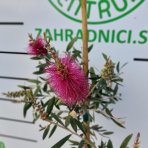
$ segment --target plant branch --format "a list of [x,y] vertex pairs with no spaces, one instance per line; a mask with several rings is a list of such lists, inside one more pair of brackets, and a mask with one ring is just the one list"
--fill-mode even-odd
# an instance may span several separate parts
[[99,83],[101,81],[99,81],[94,85],[92,86],[91,91],[90,89],[88,96],[87,94],[87,98],[91,95]]
[[87,12],[86,7],[86,0],[81,0],[82,14],[82,27],[83,41],[83,53],[82,51],[83,55],[82,61],[83,63],[83,69],[86,76],[87,76],[88,72],[88,39],[87,24],[87,15],[85,14],[87,14],[86,10]]
[[[87,21],[87,10],[86,6],[87,8],[86,4],[88,2],[85,0],[81,0],[82,17],[82,28],[83,44],[83,49],[82,56],[83,70],[86,76],[88,75],[88,36]],[[90,120],[84,122],[84,123],[86,131],[85,139],[84,140],[89,142],[85,144],[84,147],[87,148],[87,144],[91,143],[90,140],[91,142],[90,137],[90,132],[89,121]],[[86,106],[89,106],[89,101],[87,98],[86,102]],[[89,112],[88,110],[87,112]]]
[[43,120],[49,122],[49,124],[53,124],[67,131],[76,136],[80,138],[82,138],[80,135],[65,127],[59,124],[58,123],[48,119]]

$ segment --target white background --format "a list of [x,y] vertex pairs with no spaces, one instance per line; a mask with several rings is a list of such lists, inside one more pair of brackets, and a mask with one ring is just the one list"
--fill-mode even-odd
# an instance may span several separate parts
[[[148,95],[147,91],[148,85],[148,62],[136,62],[132,59],[136,57],[143,58],[148,58],[148,44],[141,45],[135,44],[117,44],[119,43],[112,44],[94,43],[94,48],[90,56],[91,66],[95,66],[98,71],[103,65],[103,60],[101,53],[103,52],[110,56],[115,62],[121,61],[124,65],[128,61],[128,65],[123,69],[124,73],[122,77],[124,78],[124,86],[120,90],[122,94],[122,99],[115,107],[114,113],[118,116],[125,117],[126,125],[126,129],[122,129],[113,124],[111,121],[106,121],[100,115],[97,119],[99,124],[104,124],[107,129],[116,131],[112,138],[115,148],[118,148],[123,138],[132,132],[136,136],[137,132],[141,132],[141,148],[146,148],[148,145],[147,136],[148,126]],[[27,33],[31,32],[35,34],[34,30],[36,27],[47,28],[72,28],[79,29],[81,28],[81,24],[71,21],[60,14],[51,6],[47,0],[13,0],[13,2],[9,0],[0,0],[0,22],[9,21],[20,21],[24,22],[24,26],[8,26],[0,25],[0,51],[19,51],[23,52],[26,50],[28,38],[27,37]],[[18,136],[37,140],[37,143],[26,142],[0,137],[0,141],[4,142],[7,148],[34,148],[49,147],[61,137],[63,137],[63,131],[58,131],[54,138],[42,141],[42,133],[37,131],[39,123],[33,125],[9,122],[0,119],[0,134],[4,134]],[[145,1],[144,4],[129,15],[115,22],[103,25],[97,25],[89,26],[89,28],[96,29],[118,29],[116,30],[125,29],[127,30],[132,29],[135,33],[139,30],[148,30],[148,16],[147,18],[148,10],[148,1]],[[0,75],[32,78],[32,71],[35,66],[35,62],[29,60],[29,56],[22,56],[0,54]],[[5,117],[24,120],[22,111],[22,106],[8,102],[0,101],[0,117]],[[10,90],[16,90],[18,84],[24,84],[26,82],[10,80],[4,80],[0,79],[0,93]],[[59,42],[61,41],[52,43],[57,49],[64,50],[67,44],[66,42]],[[32,120],[31,115],[29,115],[25,120],[30,121]],[[81,43],[77,45],[81,50]],[[68,148],[69,146],[64,147]]]

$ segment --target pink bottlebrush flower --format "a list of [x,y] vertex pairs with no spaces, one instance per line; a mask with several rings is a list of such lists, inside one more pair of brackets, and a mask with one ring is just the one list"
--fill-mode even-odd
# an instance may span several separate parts
[[79,65],[70,55],[67,55],[59,59],[59,63],[61,64],[50,63],[50,65],[45,70],[48,75],[48,81],[51,87],[57,96],[60,97],[61,100],[68,105],[72,105],[85,99],[86,99],[87,95],[88,95],[89,87],[88,81],[83,71]]
[[39,37],[37,37],[35,41],[30,41],[30,42],[28,46],[28,51],[27,49],[28,54],[30,54],[34,56],[45,56],[47,53],[47,51],[45,47],[45,43],[43,39]]

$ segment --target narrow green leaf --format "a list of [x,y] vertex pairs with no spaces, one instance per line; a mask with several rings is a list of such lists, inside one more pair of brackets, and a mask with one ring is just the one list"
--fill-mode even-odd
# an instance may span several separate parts
[[65,120],[65,127],[69,127],[68,126],[70,123],[70,118],[72,117],[68,116],[67,116]]
[[77,59],[78,57],[81,58],[81,51],[78,50],[74,48],[73,53],[73,57]]
[[120,62],[118,62],[116,68],[116,69],[119,74],[120,70]]
[[71,145],[75,146],[73,145],[77,145],[77,147],[80,143],[80,142],[72,140],[69,140],[69,143],[70,141]]
[[40,70],[33,72],[33,74],[38,75],[40,75],[44,73],[44,71],[43,70]]
[[66,50],[67,52],[72,48],[74,44],[77,40],[77,37],[76,37],[72,39],[67,46]]
[[107,144],[107,148],[113,148],[113,145],[111,140],[109,140]]
[[27,89],[31,89],[31,87],[22,85],[18,85],[19,88],[22,88],[26,90]]
[[106,112],[109,116],[113,117],[113,116],[111,112],[107,107],[105,111],[106,111]]
[[120,147],[121,148],[127,148],[129,142],[133,135],[134,134],[131,134],[127,136],[122,143]]
[[53,98],[48,101],[48,104],[46,112],[48,115],[50,114],[54,106],[55,100],[54,96]]
[[40,117],[41,116],[37,113],[34,113],[33,116],[33,123],[35,123]]
[[98,131],[100,132],[106,132],[106,130],[104,129],[100,130]]
[[85,134],[85,130],[82,123],[78,120],[75,119],[75,121],[80,130]]
[[95,73],[95,71],[93,67],[90,67],[89,71],[90,75],[90,80],[91,78],[92,82],[93,85],[97,83],[96,82],[98,78]]
[[[45,56],[47,57],[46,62],[47,62],[50,61],[51,57],[52,57],[50,53]],[[55,51],[55,49],[51,47],[52,48],[50,49]],[[46,64],[47,64],[48,63],[46,63]]]
[[35,67],[38,68],[45,68],[47,65],[47,63],[41,64],[43,63],[39,64],[39,65]]
[[122,121],[121,121],[117,118],[114,117],[109,109],[106,108],[105,112],[106,110],[106,112],[110,117],[110,118],[114,123],[123,128],[125,128],[123,124],[122,125]]
[[93,44],[91,44],[88,48],[88,53],[92,51],[91,50],[93,49]]
[[[123,79],[121,78],[115,78],[111,80],[117,83],[117,81],[119,85],[119,82],[123,82]],[[120,85],[121,85],[121,84],[120,83]]]
[[113,91],[114,95],[116,95],[118,91],[118,84],[116,84],[114,90]]
[[95,71],[93,67],[90,67],[90,71],[89,69],[90,75],[91,77],[95,77]]
[[32,105],[32,103],[27,103],[24,105],[23,112],[24,117],[26,117],[27,112]]
[[58,99],[58,98],[54,98],[56,99],[55,102],[55,107],[59,110],[60,110],[61,100]]
[[121,67],[121,69],[125,67],[128,63],[124,63]]
[[74,118],[71,117],[70,120],[71,125],[74,131],[77,132],[77,125]]
[[84,144],[84,140],[82,140],[81,142],[80,140],[79,147],[77,148],[83,148]]
[[107,62],[108,58],[106,54],[102,53],[103,57]]
[[44,103],[42,99],[40,102],[43,108],[45,105]]
[[51,131],[49,137],[50,138],[54,133],[57,127],[57,125],[54,125],[54,126]]
[[34,96],[36,96],[41,92],[40,87],[38,84],[34,92]]
[[48,82],[46,81],[48,80],[43,77],[39,76],[40,79],[46,82]]
[[44,140],[46,137],[49,131],[50,127],[49,125],[44,131],[42,139]]
[[48,84],[46,83],[45,82],[43,89],[44,92],[46,92],[48,88]]
[[102,134],[106,135],[110,135],[114,133],[115,132],[108,131],[110,132],[105,132]]
[[53,146],[50,148],[59,148],[63,145],[64,145],[67,140],[72,136],[70,135],[69,135],[65,137],[58,142]]
[[39,80],[35,79],[30,79],[26,81],[37,84],[41,83]]
[[53,112],[51,115],[56,121],[62,125],[64,125],[60,118],[58,118],[60,117],[55,114]]
[[125,126],[117,120],[116,119],[112,117],[113,118],[111,118],[113,122],[117,124],[119,126],[123,128],[125,128]]
[[32,60],[41,60],[43,58],[41,57],[31,57]]
[[98,148],[108,148],[107,145],[107,143],[103,141],[101,141],[100,146],[99,144]]

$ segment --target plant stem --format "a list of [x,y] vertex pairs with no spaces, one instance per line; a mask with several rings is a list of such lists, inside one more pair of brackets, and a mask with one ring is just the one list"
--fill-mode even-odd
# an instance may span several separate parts
[[83,52],[82,50],[83,58],[82,56],[83,68],[84,72],[86,75],[87,77],[88,69],[88,40],[87,25],[87,15],[85,14],[87,14],[86,10],[87,12],[86,7],[86,0],[81,0],[82,14],[82,27],[83,41]]
[[[86,76],[88,75],[88,34],[87,30],[88,32],[87,25],[87,15],[86,2],[88,1],[84,0],[81,0],[82,17],[82,28],[83,42],[83,46],[82,57],[83,69]],[[84,124],[84,126],[86,130],[85,141],[88,141],[88,143],[92,143],[90,141],[90,132],[89,121],[85,121]],[[86,104],[84,105],[89,106],[89,101],[87,98],[86,103]],[[86,145],[85,143],[84,148],[87,148],[87,144]]]
[[95,85],[93,85],[89,92],[90,93],[86,96],[88,97],[92,94],[95,89],[100,82],[99,80]]
[[75,132],[74,132],[71,130],[59,124],[58,123],[51,120],[45,119],[45,121],[49,122],[49,123],[57,126],[65,130],[66,130],[72,134],[80,138],[82,138],[80,135]]
[[[49,125],[48,126],[51,124],[55,125],[71,133],[71,134],[76,136],[80,138],[80,139],[84,138],[78,134],[75,132],[74,132],[71,130],[59,124],[58,123],[48,119],[42,119],[45,121],[49,122]],[[93,147],[95,146],[91,143],[89,143],[91,142],[86,140],[85,142]]]

